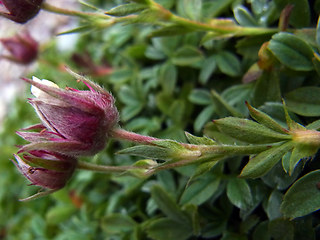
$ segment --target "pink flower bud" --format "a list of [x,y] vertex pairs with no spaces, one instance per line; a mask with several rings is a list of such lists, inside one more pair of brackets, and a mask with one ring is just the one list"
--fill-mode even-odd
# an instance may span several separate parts
[[36,98],[29,99],[30,104],[34,107],[38,115],[42,122],[42,125],[33,126],[25,130],[32,130],[38,128],[39,132],[18,132],[19,135],[32,143],[21,147],[19,152],[34,150],[41,150],[52,151],[72,156],[85,155],[93,155],[102,150],[105,146],[109,131],[118,123],[118,112],[114,104],[114,97],[99,86],[87,80],[84,83],[91,89],[83,91],[67,88],[66,90],[58,88],[54,83],[47,80],[40,80],[34,77],[33,80],[29,79],[23,79],[32,84],[31,91]]
[[66,182],[69,180],[73,173],[77,164],[77,159],[72,157],[52,152],[42,151],[31,151],[27,154],[24,154],[22,158],[17,155],[14,155],[16,161],[13,162],[21,173],[30,181],[32,185],[40,186],[48,189],[57,190],[65,186]]
[[38,44],[31,36],[28,32],[25,32],[20,35],[18,34],[13,37],[0,39],[0,41],[6,49],[10,52],[11,56],[2,56],[2,57],[17,63],[24,64],[28,64],[32,62],[37,58],[38,52]]
[[25,23],[37,15],[41,8],[41,3],[42,5],[43,0],[0,0],[0,5],[5,5],[1,7],[6,9],[2,12],[0,12],[0,16],[1,15],[15,22],[20,23]]

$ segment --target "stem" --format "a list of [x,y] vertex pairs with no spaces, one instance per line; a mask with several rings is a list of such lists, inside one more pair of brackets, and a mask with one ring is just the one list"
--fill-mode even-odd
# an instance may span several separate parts
[[154,141],[161,141],[162,139],[146,136],[142,135],[119,128],[114,128],[116,129],[112,129],[110,133],[110,136],[116,139],[123,140],[125,140],[137,143],[154,145],[153,142]]
[[65,9],[54,6],[45,2],[41,5],[41,7],[44,11],[45,10],[49,12],[66,15],[71,16],[75,16],[83,18],[88,18],[93,17],[105,19],[110,19],[110,17],[104,14],[96,13],[89,13],[73,10]]
[[91,163],[83,162],[84,161],[79,161],[77,167],[79,169],[93,171],[105,173],[121,173],[131,169],[137,168],[138,167],[128,166],[111,166],[99,165]]
[[152,8],[160,13],[163,19],[163,20],[171,22],[193,29],[197,31],[211,31],[216,32],[222,34],[232,34],[236,36],[256,35],[260,35],[271,34],[278,32],[280,30],[277,28],[271,28],[249,27],[245,27],[237,25],[232,26],[228,26],[216,24],[209,23],[204,23],[188,19],[178,16],[172,13],[157,3],[151,0],[151,4]]

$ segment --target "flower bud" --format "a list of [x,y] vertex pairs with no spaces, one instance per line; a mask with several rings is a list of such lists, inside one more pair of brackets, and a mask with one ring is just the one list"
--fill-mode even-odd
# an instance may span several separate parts
[[1,8],[4,8],[4,11],[0,12],[0,16],[1,15],[15,22],[20,23],[25,23],[37,15],[41,8],[41,3],[42,5],[43,0],[1,0],[0,3]]
[[18,132],[18,134],[31,143],[21,147],[20,152],[39,149],[44,150],[57,152],[68,155],[93,155],[102,150],[105,146],[108,134],[118,121],[118,112],[114,104],[114,97],[99,86],[86,80],[86,85],[91,89],[84,91],[67,88],[66,90],[58,88],[58,86],[47,80],[40,80],[34,77],[33,80],[29,79],[23,79],[32,84],[31,91],[36,98],[29,99],[30,104],[33,106],[42,122],[42,125],[38,125],[24,130],[30,130],[38,128],[41,132]]
[[31,36],[28,32],[25,32],[20,35],[18,34],[13,37],[0,39],[0,41],[6,49],[10,52],[11,56],[2,56],[2,58],[5,58],[14,62],[22,64],[28,64],[32,62],[37,58],[38,52],[38,44]]
[[40,186],[48,189],[57,190],[65,186],[66,182],[69,180],[73,173],[77,164],[77,159],[72,157],[52,152],[42,151],[31,151],[27,154],[23,154],[22,158],[17,155],[14,155],[16,161],[13,162],[21,173],[30,181],[32,185]]

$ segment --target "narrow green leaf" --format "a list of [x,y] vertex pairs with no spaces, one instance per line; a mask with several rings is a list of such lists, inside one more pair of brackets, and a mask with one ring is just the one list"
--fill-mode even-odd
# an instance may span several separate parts
[[313,70],[313,65],[312,61],[313,55],[313,51],[311,47],[306,42],[292,34],[282,32],[277,34],[273,35],[272,39],[269,44],[268,47],[275,56],[282,64],[291,69],[298,71],[309,71]]
[[222,105],[230,112],[232,116],[239,117],[243,117],[243,114],[241,113],[227,102],[224,98],[220,95],[216,91],[212,89],[211,92],[211,93],[214,98],[215,99]]
[[187,217],[182,211],[174,200],[163,188],[158,185],[154,185],[151,190],[151,196],[154,200],[161,211],[168,217],[173,220],[181,223],[185,223],[188,221]]
[[130,14],[135,13],[142,10],[146,9],[148,6],[144,4],[134,3],[127,3],[129,4],[125,4],[117,6],[113,8],[106,12],[106,14],[114,16],[124,16]]
[[277,132],[285,134],[289,133],[287,132],[289,131],[284,128],[278,123],[268,115],[261,111],[253,107],[247,102],[246,103],[246,104],[253,119],[270,129]]
[[320,100],[319,96],[320,92],[320,88],[318,87],[302,87],[294,90],[285,95],[285,99],[288,109],[293,112],[303,116],[320,116]]
[[257,178],[262,176],[268,172],[281,158],[284,154],[291,150],[293,146],[293,142],[288,142],[281,145],[262,152],[251,159],[249,161],[247,165],[243,168],[241,173],[240,176],[242,177]]
[[191,134],[187,132],[185,132],[185,134],[189,142],[189,143],[199,145],[214,145],[217,143],[214,140],[207,137],[206,136],[202,137],[198,137]]
[[268,143],[277,142],[285,140],[291,139],[291,135],[283,134],[274,131],[266,127],[251,120],[233,117],[221,118],[223,119],[214,120],[214,124],[217,126],[220,131],[238,140],[250,143]]
[[283,100],[283,107],[285,115],[287,125],[288,125],[289,130],[304,130],[305,128],[301,125],[296,122],[291,118],[286,106],[286,104]]
[[241,209],[248,209],[252,204],[252,196],[250,188],[246,180],[238,178],[233,178],[228,181],[227,188],[227,195],[231,203]]
[[291,219],[303,216],[318,210],[320,209],[320,192],[319,188],[320,176],[320,170],[316,170],[305,175],[295,182],[285,194],[283,202],[281,206],[281,210],[285,216]]

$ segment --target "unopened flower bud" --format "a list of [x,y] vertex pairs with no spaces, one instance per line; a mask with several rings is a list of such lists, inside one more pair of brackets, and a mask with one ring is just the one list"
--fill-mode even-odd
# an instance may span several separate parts
[[42,5],[43,0],[1,0],[0,3],[1,10],[3,10],[0,14],[1,15],[15,22],[20,23],[25,23],[37,15],[41,8],[41,3]]
[[38,44],[32,37],[28,32],[25,32],[20,35],[18,34],[14,36],[13,37],[0,39],[0,41],[3,45],[10,53],[11,55],[6,56],[2,56],[0,57],[5,58],[14,62],[22,64],[28,64],[32,62],[37,58],[38,52]]
[[52,152],[42,151],[31,151],[27,154],[23,154],[22,158],[17,155],[14,155],[16,161],[13,162],[21,173],[30,181],[32,185],[40,186],[46,188],[46,189],[57,190],[65,186],[66,182],[69,180],[73,173],[77,164],[77,160],[76,158]]
[[[38,149],[57,152],[68,155],[76,156],[79,155],[93,155],[102,150],[105,146],[108,135],[110,131],[118,122],[118,112],[114,104],[114,98],[109,93],[99,86],[87,80],[85,83],[91,90],[77,90],[69,88],[65,90],[60,88],[55,84],[47,80],[40,80],[34,77],[33,80],[29,79],[23,79],[32,84],[31,91],[35,97],[29,100],[30,103],[35,109],[43,124],[38,126],[40,132],[18,132],[18,134],[31,143],[21,147],[20,152],[34,150]],[[32,127],[26,130],[36,129]]]

